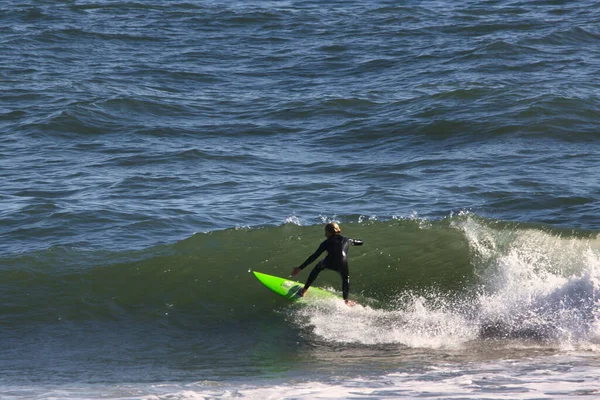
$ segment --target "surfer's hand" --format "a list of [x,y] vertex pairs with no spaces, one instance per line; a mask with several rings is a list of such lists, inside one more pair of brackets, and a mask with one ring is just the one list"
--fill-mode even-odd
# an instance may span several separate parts
[[296,267],[292,269],[291,276],[295,276],[299,274],[301,271],[302,270],[298,267]]

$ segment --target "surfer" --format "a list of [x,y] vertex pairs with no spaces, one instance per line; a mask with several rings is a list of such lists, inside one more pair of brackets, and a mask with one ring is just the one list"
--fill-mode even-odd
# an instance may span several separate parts
[[345,303],[351,305],[355,303],[348,301],[349,287],[349,273],[347,257],[349,245],[355,245],[360,246],[364,241],[347,238],[341,235],[341,229],[337,223],[332,222],[325,225],[325,235],[327,239],[321,243],[317,250],[312,255],[307,258],[305,262],[298,267],[293,268],[291,275],[296,276],[305,268],[313,262],[326,250],[328,255],[316,265],[311,272],[303,288],[299,293],[302,298],[306,292],[315,280],[321,271],[328,269],[338,272],[342,278],[342,290]]

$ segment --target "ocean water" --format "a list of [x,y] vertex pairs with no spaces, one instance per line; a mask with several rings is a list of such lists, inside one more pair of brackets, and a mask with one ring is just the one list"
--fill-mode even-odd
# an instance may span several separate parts
[[[276,1],[2,1],[0,5],[0,399],[338,399],[548,399],[600,397],[600,155],[600,3],[596,1]],[[365,241],[365,246],[350,249],[351,297],[360,304],[350,309],[339,300],[296,305],[274,295],[253,278],[251,270],[287,277],[322,241],[324,223],[339,221],[345,235]],[[340,293],[340,279],[334,272],[323,272],[315,284]]]

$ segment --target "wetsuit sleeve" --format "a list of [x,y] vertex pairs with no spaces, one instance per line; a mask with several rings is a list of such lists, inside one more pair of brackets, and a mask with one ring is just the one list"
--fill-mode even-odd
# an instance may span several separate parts
[[354,239],[350,239],[351,244],[354,246],[361,246],[363,245],[363,241],[362,240]]
[[304,263],[299,266],[301,270],[313,262],[324,252],[326,248],[325,243],[326,245],[326,241],[322,242],[318,249],[310,256],[308,257]]

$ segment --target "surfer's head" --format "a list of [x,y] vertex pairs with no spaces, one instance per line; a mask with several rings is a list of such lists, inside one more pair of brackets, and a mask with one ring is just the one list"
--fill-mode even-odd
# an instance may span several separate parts
[[329,222],[325,227],[325,234],[328,238],[333,236],[338,235],[342,232],[338,224],[334,222]]

